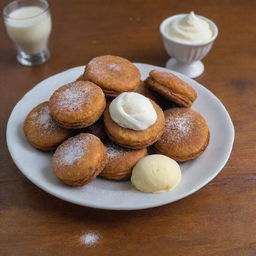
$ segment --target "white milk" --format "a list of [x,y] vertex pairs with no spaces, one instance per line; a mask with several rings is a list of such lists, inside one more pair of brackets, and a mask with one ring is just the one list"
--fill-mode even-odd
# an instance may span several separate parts
[[51,31],[51,19],[50,15],[47,11],[43,13],[41,12],[45,11],[41,8],[36,6],[31,6],[27,7],[22,7],[13,11],[9,15],[10,18],[8,18],[5,20],[7,32],[11,38],[21,50],[28,54],[36,54],[41,52],[47,48],[47,43],[49,35]]

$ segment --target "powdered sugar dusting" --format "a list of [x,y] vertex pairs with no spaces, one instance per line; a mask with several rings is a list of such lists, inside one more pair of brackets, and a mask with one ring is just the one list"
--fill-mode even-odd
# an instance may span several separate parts
[[108,63],[105,62],[99,58],[95,58],[89,62],[88,66],[91,66],[93,69],[93,73],[98,75],[102,77],[109,76],[113,73],[107,71],[112,71],[117,72],[121,71],[121,68],[120,64],[114,62]]
[[81,244],[86,246],[89,247],[95,246],[98,242],[100,238],[98,234],[94,232],[88,232],[84,233],[84,234],[80,236],[80,242]]
[[67,88],[63,91],[58,92],[58,106],[62,108],[62,109],[75,110],[75,111],[80,109],[84,104],[89,104],[91,101],[90,92],[91,94],[92,88],[93,87],[85,86],[74,85]]
[[69,139],[62,144],[57,150],[55,153],[55,159],[57,159],[61,165],[71,165],[81,158],[81,157],[85,155],[88,143],[90,142],[91,138],[91,136],[82,136],[81,134],[79,135]]
[[110,70],[120,71],[120,66],[118,64],[114,63],[110,63],[107,65]]
[[97,74],[98,75],[102,75],[102,72],[104,75],[104,69],[103,71],[102,66],[104,66],[102,62],[103,61],[101,61],[97,58],[92,59],[89,63],[88,66],[92,66],[93,68],[93,72]]
[[165,131],[163,135],[163,139],[169,142],[169,140],[173,140],[178,141],[182,140],[183,138],[188,136],[191,132],[193,127],[192,116],[188,113],[186,113],[180,116],[172,117],[167,118],[165,125]]
[[107,143],[106,145],[108,158],[111,159],[116,157],[126,152],[130,151],[132,150],[126,149],[118,145],[111,142]]
[[[183,133],[188,133],[190,131],[191,125],[189,118],[190,120],[190,118],[186,116],[184,118],[184,116],[182,117],[175,117],[171,123],[170,126],[171,126],[179,131],[179,132],[185,134]],[[170,123],[170,120],[169,121]]]
[[35,119],[36,125],[37,125],[41,128],[46,130],[48,129],[55,130],[53,129],[58,129],[59,127],[52,119],[50,115],[50,110],[48,106],[49,105],[45,105],[37,112],[33,113],[32,117]]

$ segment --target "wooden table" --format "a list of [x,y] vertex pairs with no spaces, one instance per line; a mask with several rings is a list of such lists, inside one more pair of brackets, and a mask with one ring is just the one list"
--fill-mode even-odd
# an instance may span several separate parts
[[[52,57],[48,63],[35,67],[25,67],[18,64],[15,58],[15,51],[6,33],[2,22],[0,32],[1,44],[0,51],[1,89],[0,98],[1,135],[0,160],[1,167],[0,178],[0,255],[41,256],[90,255],[171,255],[252,256],[256,255],[256,147],[255,143],[256,131],[256,85],[255,80],[256,40],[255,17],[256,1],[225,0],[205,1],[192,0],[188,1],[147,0],[113,1],[104,0],[84,1],[50,0],[53,20],[53,30],[50,42]],[[215,21],[220,32],[213,49],[204,60],[206,71],[197,80],[208,88],[221,100],[228,110],[234,122],[236,133],[234,148],[229,161],[221,173],[203,189],[184,199],[168,205],[152,209],[135,211],[106,211],[77,206],[51,196],[34,185],[21,174],[13,162],[6,147],[5,134],[6,125],[10,112],[18,100],[38,82],[49,76],[74,66],[86,64],[92,57],[107,54],[119,55],[136,62],[141,62],[164,66],[168,57],[163,47],[159,33],[159,24],[165,18],[176,13],[185,13],[192,10]],[[90,247],[85,242],[90,242],[88,236],[93,232],[100,237],[94,246]],[[81,237],[87,234],[89,240],[81,243]],[[1,9],[8,1],[2,0]]]

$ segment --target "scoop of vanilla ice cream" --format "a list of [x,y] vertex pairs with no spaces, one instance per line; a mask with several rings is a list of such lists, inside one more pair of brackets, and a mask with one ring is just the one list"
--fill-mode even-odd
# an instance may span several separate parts
[[126,92],[122,93],[112,101],[109,107],[110,117],[111,115],[112,120],[122,127],[131,129],[136,130],[144,130],[148,128],[156,122],[157,118],[157,114],[152,104],[149,99],[142,95],[138,93],[132,92]]
[[180,182],[181,178],[181,171],[179,166],[177,162],[169,157],[159,154],[155,154],[144,157],[140,160],[134,167],[132,172],[131,181],[134,186],[139,190],[143,192],[154,193],[168,191],[172,189]]

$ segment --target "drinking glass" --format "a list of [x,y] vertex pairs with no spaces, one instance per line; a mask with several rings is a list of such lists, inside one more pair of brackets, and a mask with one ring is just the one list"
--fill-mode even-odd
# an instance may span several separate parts
[[17,0],[12,2],[5,6],[3,10],[3,14],[5,26],[8,34],[14,44],[17,51],[17,59],[21,65],[32,66],[41,64],[47,61],[50,57],[50,52],[48,48],[48,42],[49,36],[51,32],[51,17],[49,9],[49,3],[45,0]]

